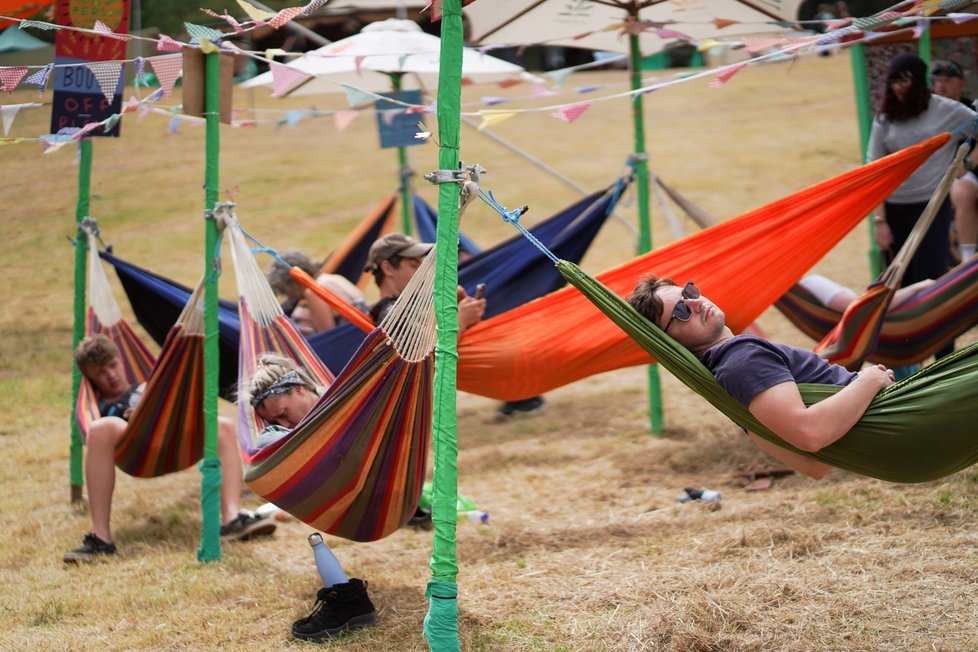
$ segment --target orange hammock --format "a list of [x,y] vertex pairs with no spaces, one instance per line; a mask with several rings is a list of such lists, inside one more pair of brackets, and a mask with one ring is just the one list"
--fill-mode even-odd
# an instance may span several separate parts
[[[917,145],[831,179],[636,258],[597,276],[598,280],[623,297],[630,293],[643,273],[653,272],[682,282],[692,278],[716,304],[728,308],[727,324],[738,333],[770,306],[935,151],[951,138],[944,133]],[[565,288],[471,327],[459,343],[458,389],[502,400],[515,400],[539,394],[600,372],[652,362],[650,357],[574,288]]]
[[[116,465],[127,474],[137,477],[155,477],[187,468],[203,457],[203,319],[200,287],[195,291],[177,322],[170,331],[156,361],[122,317],[118,305],[113,297],[92,236],[89,234],[89,259],[90,299],[87,335],[104,334],[117,344],[129,381],[133,384],[146,383],[142,398],[134,410],[115,452]],[[95,389],[83,378],[76,406],[76,415],[81,431],[87,435],[92,422],[100,416]]]

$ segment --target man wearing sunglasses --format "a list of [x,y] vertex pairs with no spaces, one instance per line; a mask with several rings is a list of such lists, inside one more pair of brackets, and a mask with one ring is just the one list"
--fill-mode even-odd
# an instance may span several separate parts
[[[811,351],[768,341],[750,334],[734,335],[726,325],[724,312],[703,295],[692,280],[681,288],[669,279],[648,275],[640,281],[628,300],[636,310],[689,350],[713,372],[719,384],[746,407],[755,418],[785,441],[803,451],[815,452],[841,438],[860,418],[878,392],[895,381],[893,371],[883,365],[869,366],[856,373],[824,360]],[[814,478],[819,479],[829,470],[829,466],[784,449],[748,432],[758,446],[777,459]],[[841,391],[815,405],[805,406],[797,387],[798,383],[826,384],[843,386]]]

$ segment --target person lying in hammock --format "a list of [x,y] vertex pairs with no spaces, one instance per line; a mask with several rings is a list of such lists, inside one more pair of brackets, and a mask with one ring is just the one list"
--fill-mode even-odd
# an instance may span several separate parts
[[[714,374],[717,381],[728,393],[744,405],[755,418],[781,438],[802,451],[815,452],[834,442],[847,433],[860,418],[879,391],[894,382],[894,372],[883,365],[869,366],[855,373],[826,361],[811,351],[773,342],[748,334],[736,335],[726,326],[724,312],[703,295],[692,280],[680,288],[670,279],[649,275],[642,278],[628,299],[631,306],[695,355]],[[760,448],[780,461],[813,478],[821,478],[831,467],[773,444],[752,433],[747,433]],[[844,386],[843,390],[820,402],[806,407],[797,386],[798,382]]]
[[[86,439],[85,473],[93,531],[85,535],[82,546],[64,553],[63,561],[67,563],[86,561],[115,554],[118,550],[113,541],[110,525],[112,499],[115,485],[115,451],[126,430],[127,422],[142,393],[142,386],[130,386],[118,348],[112,340],[102,335],[94,335],[82,339],[75,352],[75,360],[81,372],[95,389],[101,417],[92,422]],[[243,475],[242,464],[233,423],[229,419],[219,418],[218,453],[223,470],[220,494],[222,516],[221,537],[226,540],[244,540],[271,534],[276,528],[275,521],[238,508]]]
[[[831,279],[817,274],[809,274],[799,281],[798,285],[812,294],[823,306],[839,312],[845,312],[849,305],[858,298],[858,294],[852,289],[842,285]],[[888,312],[907,302],[918,293],[934,284],[934,279],[925,279],[898,289],[893,293],[893,297],[887,309]]]
[[[256,370],[250,381],[247,398],[257,414],[269,424],[259,433],[257,445],[263,447],[270,445],[292,430],[315,405],[323,389],[303,370],[290,359],[273,354],[265,354],[259,358]],[[326,568],[320,565],[319,570],[326,586],[318,591],[316,604],[310,615],[296,621],[292,626],[292,636],[297,639],[320,643],[345,631],[370,626],[377,622],[376,612],[367,592],[367,582],[360,579],[348,579],[334,555],[330,554],[319,558],[325,560]]]

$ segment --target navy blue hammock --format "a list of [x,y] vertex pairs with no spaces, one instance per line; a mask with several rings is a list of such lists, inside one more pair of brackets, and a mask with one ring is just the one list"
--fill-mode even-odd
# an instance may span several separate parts
[[[477,284],[486,283],[487,302],[486,319],[517,307],[560,288],[566,283],[550,260],[541,254],[534,245],[520,234],[459,263],[459,283],[472,295]],[[605,190],[595,192],[528,230],[561,259],[577,262],[581,260],[603,224],[613,211],[631,178],[620,178]],[[190,288],[125,261],[109,253],[102,252],[102,258],[115,268],[138,321],[155,341],[161,344],[192,293]],[[219,306],[220,396],[232,400],[236,386],[239,333],[240,328],[236,304],[222,299]],[[367,335],[349,322],[308,338],[309,344],[329,369],[343,369]],[[427,219],[434,220],[434,212],[429,207]]]

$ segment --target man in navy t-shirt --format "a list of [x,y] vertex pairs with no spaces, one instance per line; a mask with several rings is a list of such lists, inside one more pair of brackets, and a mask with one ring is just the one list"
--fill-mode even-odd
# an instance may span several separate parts
[[[648,275],[641,280],[628,300],[636,310],[693,353],[713,372],[719,384],[747,408],[754,417],[786,442],[803,451],[815,452],[839,439],[855,425],[879,391],[894,382],[893,371],[883,365],[869,366],[855,374],[824,360],[810,351],[767,341],[751,335],[735,336],[726,325],[724,312],[702,294],[691,280],[682,288],[669,279]],[[828,466],[773,444],[752,433],[748,433],[758,446],[776,458],[810,477],[820,478],[829,470]],[[805,406],[797,386],[798,382],[844,386],[842,390],[830,397],[811,406]]]

